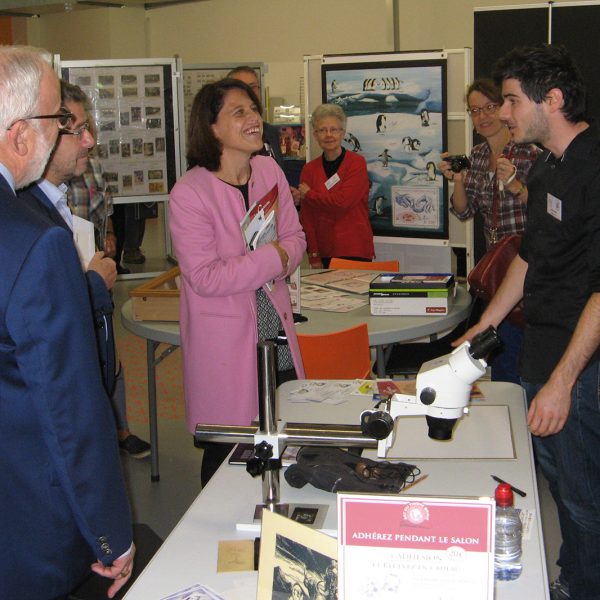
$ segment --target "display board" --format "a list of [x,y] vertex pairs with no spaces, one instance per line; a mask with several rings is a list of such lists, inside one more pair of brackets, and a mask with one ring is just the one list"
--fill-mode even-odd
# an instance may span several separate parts
[[[399,259],[403,270],[413,272],[454,270],[458,262],[461,266],[456,270],[461,274],[473,267],[472,242],[472,221],[462,222],[447,213],[448,199],[453,190],[436,171],[434,179],[427,175],[427,162],[438,163],[440,151],[447,150],[454,154],[470,153],[472,141],[470,120],[466,112],[465,91],[471,79],[471,53],[469,48],[420,52],[398,52],[367,55],[304,56],[304,106],[306,106],[307,160],[315,158],[321,151],[311,134],[310,113],[326,98],[333,98],[340,89],[343,78],[334,75],[338,70],[341,77],[344,65],[349,65],[348,70],[353,71],[360,88],[356,91],[362,93],[362,86],[376,88],[364,92],[386,92],[384,74],[361,78],[359,70],[392,63],[392,69],[406,67],[409,71],[421,65],[428,69],[433,89],[427,98],[406,100],[412,103],[411,112],[399,110],[390,117],[386,116],[387,126],[394,120],[400,134],[397,148],[400,159],[395,166],[397,181],[389,187],[402,186],[404,179],[412,181],[416,189],[429,189],[429,198],[433,198],[433,191],[443,194],[436,207],[443,207],[438,214],[441,225],[430,231],[418,231],[419,227],[394,228],[393,209],[388,230],[380,229],[375,225],[375,247],[378,260]],[[373,131],[366,134],[377,142],[369,141],[372,166],[381,173],[384,147],[375,153],[384,136],[376,131],[377,115],[368,117],[373,121]],[[420,150],[404,150],[402,140],[409,137],[420,141]],[[356,144],[348,134],[345,146],[352,150]],[[439,104],[437,112],[434,101],[429,108],[425,100],[435,100],[436,94]],[[396,78],[409,86],[409,79],[396,74]],[[372,194],[371,210],[376,212],[375,202],[378,198]],[[413,193],[408,200],[415,206],[419,204]],[[388,92],[395,92],[393,83],[388,81]],[[408,127],[402,136],[400,128],[404,121]],[[413,76],[413,90],[420,84]],[[392,102],[393,93],[383,96]],[[362,148],[361,137],[353,133]],[[421,121],[422,109],[427,109]],[[388,154],[395,157],[388,146]],[[411,210],[401,212],[409,216]],[[424,125],[428,116],[430,124]]]
[[176,73],[176,63],[174,59],[139,59],[133,60],[61,61],[60,68],[62,78],[81,87],[91,100],[92,114],[97,126],[97,155],[101,162],[105,177],[115,198],[124,197],[127,202],[144,201],[168,201],[168,193],[181,173],[178,98],[179,94]]
[[[196,94],[205,84],[220,80],[225,77],[233,69],[242,64],[242,63],[218,63],[214,64],[205,64],[183,65],[183,94],[185,123],[188,123],[192,104]],[[255,70],[258,80],[261,85],[261,93],[263,93],[264,87],[263,75],[264,69],[264,63],[243,63]],[[264,97],[260,99],[264,106]]]
[[367,163],[370,185],[368,204],[370,221],[375,235],[384,236],[448,239],[447,180],[435,169],[447,141],[446,109],[446,59],[441,56],[422,55],[418,57],[409,56],[391,61],[384,59],[374,60],[357,57],[349,62],[325,61],[322,66],[322,101],[342,107],[347,117],[346,135],[342,145],[364,157]]

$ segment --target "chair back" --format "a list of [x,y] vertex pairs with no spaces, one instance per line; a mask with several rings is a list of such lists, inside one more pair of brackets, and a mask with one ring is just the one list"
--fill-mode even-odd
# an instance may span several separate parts
[[371,373],[370,354],[367,323],[362,323],[351,328],[328,334],[297,334],[305,372],[306,379],[360,379],[369,378]]
[[344,269],[371,270],[381,272],[399,272],[399,261],[395,260],[385,261],[376,261],[370,262],[345,259],[333,257],[330,262],[329,268],[334,269]]

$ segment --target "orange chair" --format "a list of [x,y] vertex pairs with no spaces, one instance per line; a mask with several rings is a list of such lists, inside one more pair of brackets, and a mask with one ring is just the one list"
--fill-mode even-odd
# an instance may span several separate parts
[[370,377],[371,367],[367,324],[363,323],[350,328],[329,334],[298,334],[297,336],[304,365],[306,379],[362,379]]
[[359,261],[339,258],[331,258],[329,269],[343,269],[370,270],[382,272],[399,272],[399,261],[395,260],[374,262]]

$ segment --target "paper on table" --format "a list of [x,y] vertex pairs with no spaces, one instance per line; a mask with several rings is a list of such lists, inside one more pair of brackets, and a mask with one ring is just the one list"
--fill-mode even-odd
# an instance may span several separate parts
[[290,393],[289,398],[289,402],[319,403],[336,405],[346,402],[348,394],[352,394],[363,384],[363,380],[349,381],[306,381],[297,389]]
[[254,561],[255,545],[254,540],[232,540],[230,541],[220,541],[218,547],[218,551],[217,572],[250,571],[254,571],[255,559]]
[[224,598],[208,587],[200,584],[199,583],[163,598],[160,600],[187,600],[191,599],[196,600],[224,600]]
[[78,215],[73,215],[73,236],[80,260],[84,269],[87,269],[88,265],[95,253],[95,246],[94,227],[93,223],[77,216]]
[[426,419],[421,416],[411,417],[402,417],[397,420],[395,441],[388,453],[387,459],[401,458],[406,459],[514,459],[515,453],[508,407],[493,405],[470,406],[469,414],[457,421],[451,440],[442,442],[428,438]]

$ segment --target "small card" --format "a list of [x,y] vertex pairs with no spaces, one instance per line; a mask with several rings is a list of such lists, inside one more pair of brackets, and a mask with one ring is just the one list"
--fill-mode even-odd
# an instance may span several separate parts
[[251,571],[255,570],[255,540],[232,540],[230,541],[220,541],[218,545],[218,551],[217,572]]
[[560,221],[562,220],[562,201],[558,198],[549,193],[547,195],[547,210],[548,214],[549,214],[555,218]]
[[325,186],[327,190],[329,190],[334,187],[337,183],[339,183],[340,179],[339,175],[336,173],[328,179],[325,183]]

